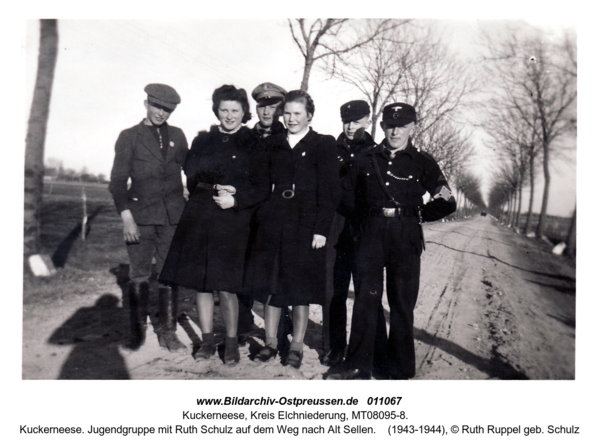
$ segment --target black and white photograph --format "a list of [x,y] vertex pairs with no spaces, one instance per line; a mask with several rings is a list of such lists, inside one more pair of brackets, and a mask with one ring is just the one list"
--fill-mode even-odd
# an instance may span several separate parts
[[[578,49],[587,45],[576,12],[534,14],[536,1],[524,13],[422,12],[409,14],[378,2],[354,18],[311,18],[332,8],[260,13],[272,3],[232,11],[231,16],[194,13],[125,15],[29,13],[19,24],[21,78],[16,129],[24,175],[14,167],[16,201],[14,243],[22,249],[21,288],[14,289],[20,323],[9,333],[19,338],[11,356],[14,384],[31,394],[35,383],[49,399],[69,387],[64,401],[72,411],[88,392],[107,400],[108,391],[123,390],[122,409],[132,409],[140,427],[145,408],[160,418],[160,410],[176,410],[162,425],[181,423],[181,399],[207,397],[353,396],[363,401],[385,396],[412,397],[420,424],[444,424],[444,411],[465,408],[491,434],[515,433],[515,440],[539,432],[523,428],[527,403],[532,402],[531,424],[551,434],[579,434],[575,413],[548,414],[553,391],[566,404],[598,391],[587,383],[594,368],[580,364],[594,354],[589,304],[596,291],[589,287],[591,257],[581,256],[598,245],[589,224],[593,160],[578,151],[578,97]],[[343,433],[393,436],[407,430],[367,421]],[[120,425],[100,406],[96,422],[75,417],[89,435],[103,434],[93,429],[105,416],[108,425]],[[477,427],[462,426],[449,435],[479,434]],[[427,421],[427,405],[418,393],[435,403],[433,421]],[[445,393],[461,397],[461,407],[447,405]],[[497,404],[486,424],[482,403]],[[514,418],[505,411],[514,405],[520,415]],[[321,425],[336,427],[329,416]]]
[[23,379],[390,379],[575,379],[577,48],[575,26],[514,20],[469,21],[410,19],[291,19],[281,20],[128,21],[124,20],[32,20],[27,22],[28,78],[32,85],[25,168],[25,247],[23,345]]

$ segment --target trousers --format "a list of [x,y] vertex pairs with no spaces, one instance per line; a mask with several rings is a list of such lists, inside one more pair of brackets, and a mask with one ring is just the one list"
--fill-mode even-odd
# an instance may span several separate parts
[[416,218],[391,218],[372,216],[367,220],[358,249],[357,262],[358,285],[352,318],[350,340],[345,365],[349,369],[356,369],[370,373],[373,369],[379,306],[384,292],[384,269],[387,296],[390,309],[390,329],[387,341],[387,374],[394,379],[405,379],[415,376],[415,356],[413,326],[414,320],[413,312],[417,301],[420,277],[420,258],[422,251],[421,229]]
[[130,269],[129,274],[130,280],[138,282],[150,279],[152,272],[152,259],[156,259],[156,271],[160,275],[176,229],[178,225],[171,225],[167,223],[163,225],[138,225],[140,236],[139,243],[127,243],[127,250],[130,261]]

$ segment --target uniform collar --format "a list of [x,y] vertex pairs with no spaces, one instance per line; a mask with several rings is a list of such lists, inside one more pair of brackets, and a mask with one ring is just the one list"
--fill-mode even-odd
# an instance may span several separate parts
[[374,145],[374,140],[368,132],[365,132],[365,138],[361,141],[357,142],[349,140],[343,131],[338,137],[337,142],[340,146],[342,146],[348,151],[352,153],[357,153],[357,152]]
[[262,126],[261,121],[257,122],[253,129],[254,131],[262,137],[266,137],[284,132],[285,132],[285,128],[279,120],[275,120],[271,127],[266,128]]
[[[403,154],[408,155],[413,161],[415,155],[418,151],[412,144],[411,138],[409,140],[407,146],[402,150],[396,151],[395,159],[398,155]],[[389,148],[385,139],[381,144],[377,146],[376,152],[381,154],[387,158],[389,157],[388,152]]]

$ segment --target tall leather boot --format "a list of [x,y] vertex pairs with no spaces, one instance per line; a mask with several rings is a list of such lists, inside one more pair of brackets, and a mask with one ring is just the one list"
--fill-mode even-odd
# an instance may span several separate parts
[[179,341],[176,334],[178,309],[177,308],[178,293],[176,287],[164,286],[160,285],[158,290],[159,314],[159,327],[157,333],[160,347],[165,348],[172,352],[186,350],[187,348],[183,343]]
[[133,350],[137,350],[144,344],[145,340],[147,325],[149,286],[148,281],[137,282],[131,281],[128,285],[130,312],[130,320],[131,336],[127,348]]

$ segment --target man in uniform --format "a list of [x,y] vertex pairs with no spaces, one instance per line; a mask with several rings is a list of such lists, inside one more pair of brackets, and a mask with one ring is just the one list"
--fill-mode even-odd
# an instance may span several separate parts
[[[286,90],[268,81],[257,86],[252,92],[252,96],[256,103],[256,110],[259,120],[253,128],[253,132],[259,140],[264,139],[270,136],[285,132],[286,128],[279,120],[283,112],[282,105]],[[241,342],[244,341],[249,334],[255,329],[252,311],[253,299],[246,295],[238,295],[239,305],[238,330]],[[285,309],[280,319],[280,326],[278,330],[278,350],[285,353],[289,348],[289,341],[286,334],[292,331],[288,310]],[[251,232],[250,243],[252,243],[255,235],[255,222],[253,217],[251,222],[252,226]]]
[[[121,132],[115,146],[115,154],[109,189],[112,194],[116,207],[122,218],[124,227],[123,232],[130,261],[129,282],[128,286],[130,306],[131,338],[130,348],[137,349],[144,343],[148,311],[149,283],[152,272],[152,259],[156,259],[156,271],[160,274],[177,225],[185,205],[181,172],[188,149],[187,139],[181,129],[168,125],[167,120],[180,102],[180,97],[173,87],[162,84],[149,84],[144,88],[148,98],[144,102],[146,117],[138,124]],[[177,322],[177,293],[175,288],[159,285],[158,293],[159,305],[159,326],[157,333],[161,347],[174,351],[186,349],[175,334]],[[128,180],[132,183],[128,189]]]
[[[344,191],[344,197],[336,212],[329,245],[333,246],[328,253],[328,268],[333,264],[333,271],[328,273],[333,276],[333,294],[328,296],[329,305],[326,304],[324,329],[329,339],[329,351],[322,359],[322,365],[334,367],[342,363],[347,343],[346,339],[347,311],[346,304],[351,276],[354,277],[356,287],[356,241],[360,228],[360,219],[354,201],[354,190],[356,186],[355,158],[376,144],[369,133],[365,131],[371,123],[369,104],[363,100],[353,100],[342,105],[339,109],[344,130],[337,139],[338,157],[340,164],[340,177]],[[376,347],[377,363],[383,365],[387,337],[383,307],[379,304]]]
[[287,92],[282,88],[272,83],[267,82],[259,85],[252,91],[252,96],[256,103],[256,110],[259,120],[254,127],[253,130],[258,137],[265,138],[271,135],[281,133],[285,131],[285,126],[278,120],[282,113],[282,104],[284,97]]
[[[420,271],[420,257],[424,244],[420,222],[438,220],[456,211],[456,203],[446,180],[437,163],[432,157],[413,146],[410,137],[414,132],[417,119],[415,109],[410,105],[403,103],[394,103],[384,108],[381,125],[386,139],[357,161],[357,194],[365,204],[366,219],[357,255],[358,289],[354,306],[349,345],[342,373],[330,375],[330,379],[370,379],[373,366],[378,306],[382,298],[385,267],[387,295],[390,308],[390,331],[387,343],[388,375],[391,379],[407,379],[415,376],[415,355],[413,331],[414,311],[418,295]],[[423,196],[428,191],[433,199],[423,206]]]

